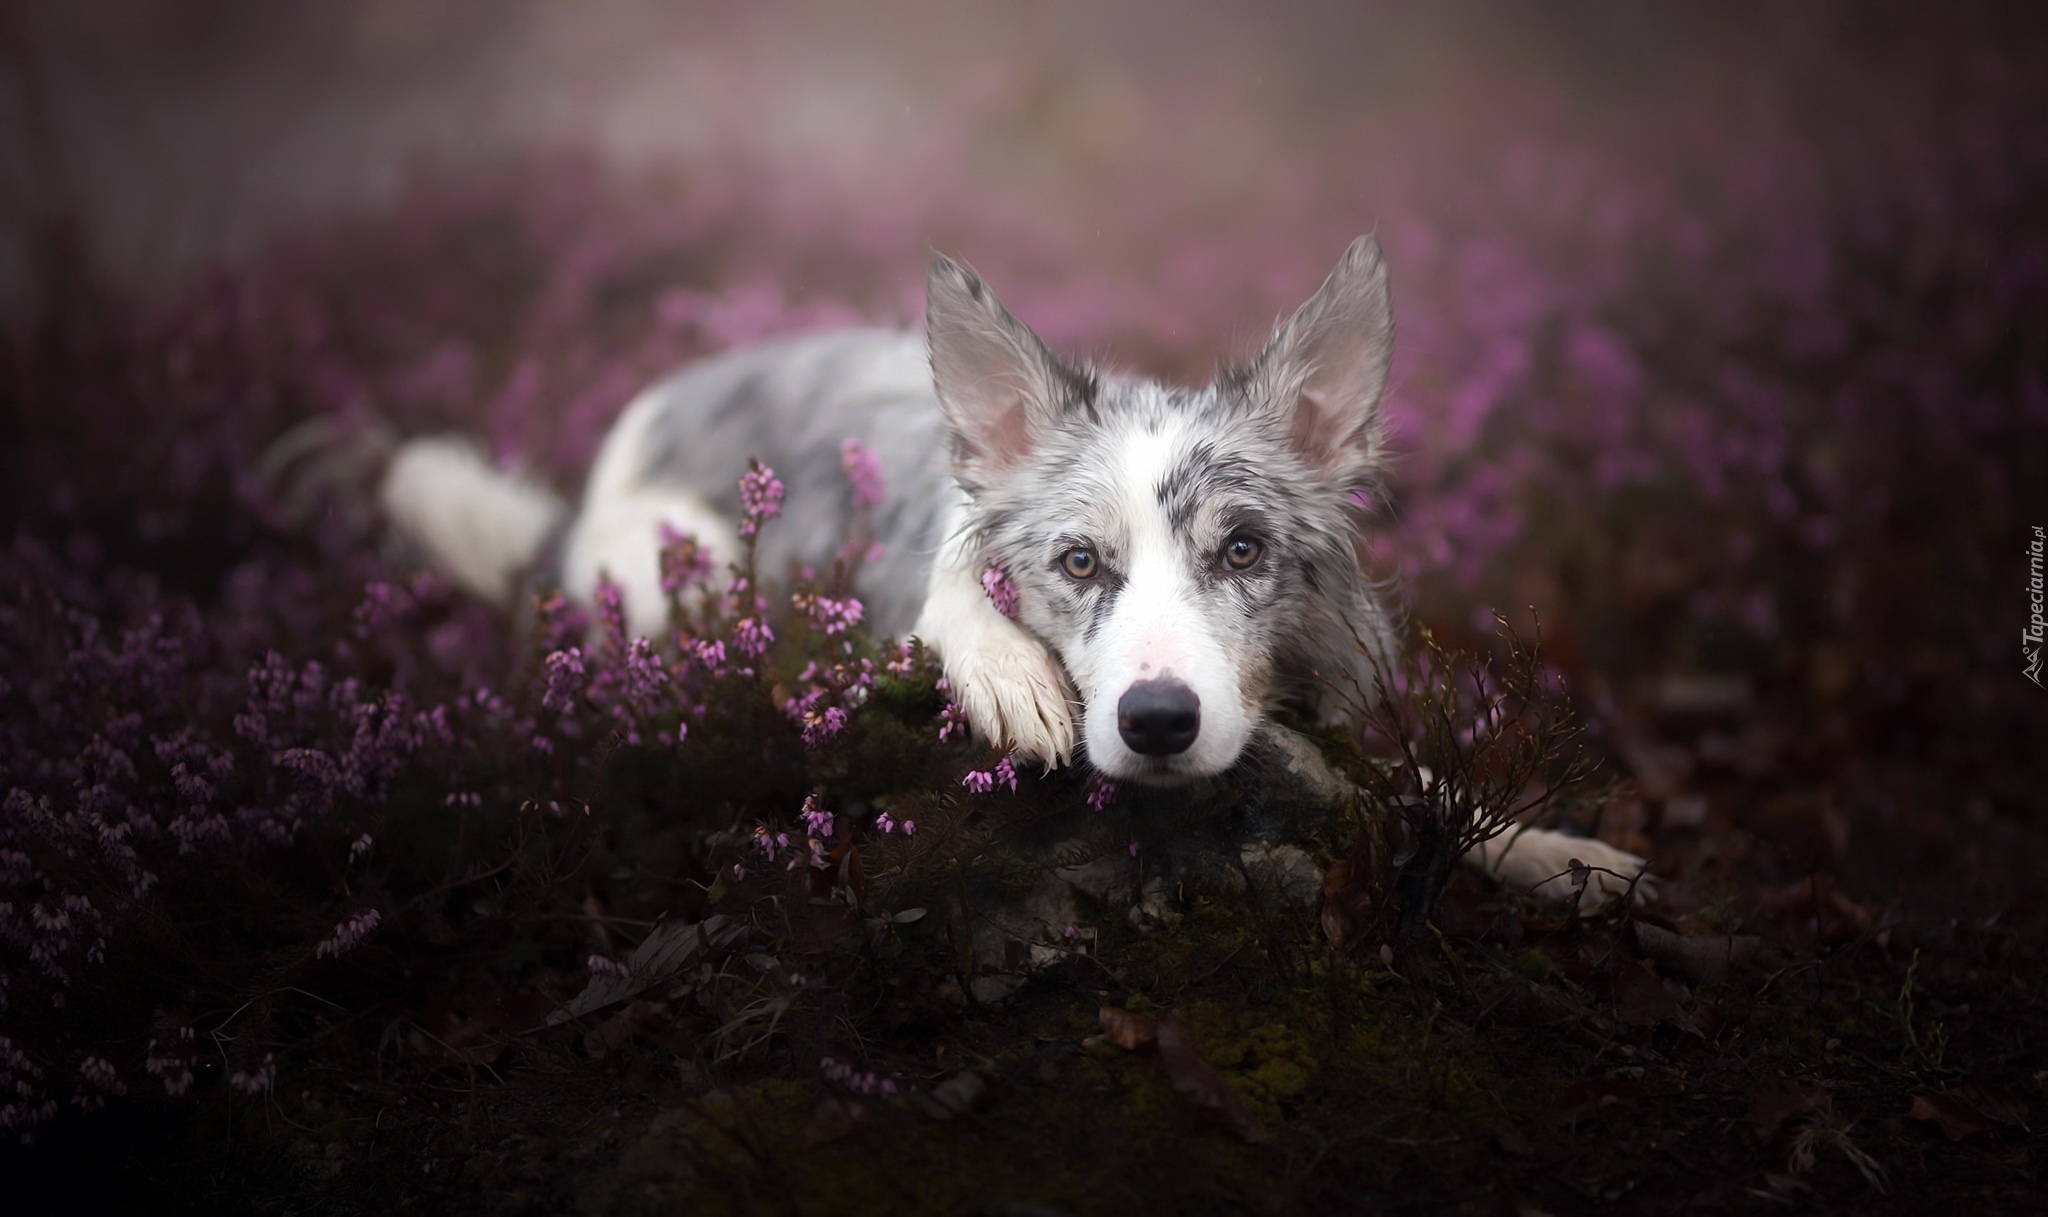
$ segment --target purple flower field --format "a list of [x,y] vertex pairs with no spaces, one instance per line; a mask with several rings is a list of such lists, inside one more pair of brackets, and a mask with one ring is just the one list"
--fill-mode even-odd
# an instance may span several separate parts
[[[883,181],[754,149],[745,92],[718,142],[654,167],[538,139],[486,164],[423,164],[380,204],[274,227],[244,255],[145,291],[69,244],[6,336],[0,618],[0,1168],[33,1180],[29,1212],[161,1186],[195,1211],[357,1211],[956,1210],[1005,1198],[1083,1213],[1149,1201],[1183,1210],[1632,1211],[1686,1207],[2000,1211],[2038,1187],[2048,1005],[2038,878],[2048,861],[2048,695],[2026,673],[2030,556],[2048,512],[2048,38],[2023,8],[1945,20],[1896,6],[1662,16],[1650,63],[1572,76],[1565,33],[1540,53],[1405,15],[1373,64],[1434,50],[1437,77],[1387,106],[1340,72],[1262,159],[1229,161],[1246,86],[1209,80],[1238,20],[1206,6],[1130,96],[1021,64],[1052,49],[935,53],[920,84],[936,101]],[[1421,638],[1506,661],[1495,613],[1541,639],[1541,684],[1575,712],[1605,787],[1566,808],[1578,829],[1649,857],[1668,894],[1643,911],[1570,918],[1455,878],[1421,947],[1352,933],[1353,831],[1323,834],[1323,919],[1202,912],[1148,937],[1107,911],[1066,936],[1090,945],[1006,1002],[978,995],[945,909],[1015,870],[1010,843],[1054,811],[1089,816],[1116,857],[1143,852],[1112,783],[1025,771],[973,741],[916,647],[868,633],[849,585],[889,472],[851,443],[841,466],[858,508],[833,571],[715,570],[678,536],[662,560],[678,626],[658,640],[627,638],[615,592],[586,614],[545,593],[507,617],[408,564],[370,514],[377,437],[458,430],[570,495],[615,414],[649,380],[697,354],[826,325],[917,323],[929,250],[962,255],[1052,344],[1186,380],[1247,352],[1362,230],[1384,243],[1396,304],[1392,466],[1366,558]],[[805,488],[737,466],[751,538]],[[1296,33],[1341,44],[1377,27],[1328,12]],[[324,448],[265,464],[312,422]],[[56,241],[65,218],[23,213],[32,241]]]

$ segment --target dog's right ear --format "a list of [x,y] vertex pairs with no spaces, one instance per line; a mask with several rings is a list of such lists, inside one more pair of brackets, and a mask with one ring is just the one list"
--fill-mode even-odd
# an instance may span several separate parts
[[946,418],[956,479],[971,495],[1022,461],[1075,397],[1093,394],[1093,379],[1055,358],[1032,331],[1014,318],[973,271],[943,254],[934,254],[928,278],[927,330],[934,385]]

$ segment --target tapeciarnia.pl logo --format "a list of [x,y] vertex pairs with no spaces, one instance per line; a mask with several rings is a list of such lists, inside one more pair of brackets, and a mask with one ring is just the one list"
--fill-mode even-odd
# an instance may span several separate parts
[[2044,591],[2044,545],[2048,545],[2043,526],[2033,526],[2029,552],[2029,587],[2031,614],[2029,623],[2023,631],[2022,651],[2025,662],[2023,673],[2039,687],[2043,687],[2042,674],[2044,636],[2048,636],[2048,617],[2044,617],[2044,603],[2048,603],[2048,591]]

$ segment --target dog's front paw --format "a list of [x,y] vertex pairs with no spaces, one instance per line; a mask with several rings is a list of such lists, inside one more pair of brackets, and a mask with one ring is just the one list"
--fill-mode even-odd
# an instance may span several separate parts
[[1496,876],[1506,887],[1558,903],[1572,902],[1575,860],[1588,868],[1582,908],[1590,912],[1629,892],[1637,902],[1655,898],[1659,882],[1647,873],[1647,860],[1594,839],[1577,837],[1542,829],[1526,829],[1503,834],[1474,848],[1473,854],[1483,870]]
[[1004,621],[1005,629],[980,631],[970,644],[955,643],[940,653],[953,698],[977,733],[1022,757],[1055,768],[1071,761],[1075,736],[1075,725],[1065,677],[1059,664],[1043,644]]

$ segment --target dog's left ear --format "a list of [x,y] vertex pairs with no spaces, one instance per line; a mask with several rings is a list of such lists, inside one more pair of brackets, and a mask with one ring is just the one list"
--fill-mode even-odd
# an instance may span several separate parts
[[1341,486],[1353,487],[1368,481],[1382,462],[1381,401],[1392,351],[1392,323],[1386,270],[1376,238],[1370,235],[1357,238],[1317,293],[1280,328],[1259,355],[1231,378],[1256,408],[1276,412],[1298,453]]

